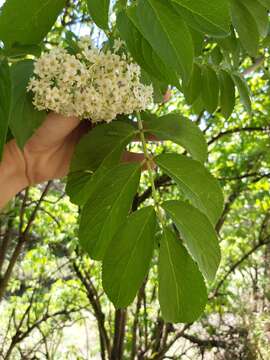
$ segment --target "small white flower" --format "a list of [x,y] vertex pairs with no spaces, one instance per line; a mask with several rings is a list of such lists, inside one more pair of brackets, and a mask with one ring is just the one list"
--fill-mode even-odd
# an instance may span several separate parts
[[114,52],[109,51],[105,52],[93,47],[90,42],[88,37],[79,40],[79,47],[83,50],[76,56],[68,54],[66,50],[61,48],[56,48],[44,54],[35,62],[34,75],[30,80],[26,90],[34,92],[34,97],[33,104],[39,110],[51,110],[69,116],[75,115],[82,119],[89,118],[94,122],[98,122],[102,121],[109,122],[113,120],[119,114],[129,114],[135,111],[145,110],[152,103],[153,90],[152,86],[146,86],[140,82],[140,69],[138,65],[131,62],[130,58],[123,54],[121,56],[115,53],[122,47],[122,40],[116,40],[114,46]]
[[87,49],[92,47],[92,42],[90,37],[88,36],[83,36],[79,38],[78,44],[79,48],[84,49],[82,50]]
[[119,39],[115,39],[114,42],[113,49],[116,54],[122,47],[123,47],[124,43],[121,39],[117,38]]

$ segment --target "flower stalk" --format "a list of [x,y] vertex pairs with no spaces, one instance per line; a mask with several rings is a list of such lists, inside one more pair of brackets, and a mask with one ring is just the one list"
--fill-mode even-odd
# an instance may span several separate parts
[[151,185],[153,198],[155,207],[157,212],[157,215],[159,219],[162,226],[164,225],[164,219],[159,202],[158,194],[155,185],[153,170],[152,165],[154,162],[152,155],[149,152],[147,148],[147,144],[144,132],[143,124],[140,113],[138,111],[136,114],[139,132],[143,150],[148,173]]

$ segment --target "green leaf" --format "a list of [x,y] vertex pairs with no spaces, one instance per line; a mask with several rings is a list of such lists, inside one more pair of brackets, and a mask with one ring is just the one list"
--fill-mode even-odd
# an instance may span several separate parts
[[2,60],[0,63],[0,160],[2,159],[2,155],[4,146],[6,142],[7,133],[8,129],[9,118],[11,99],[11,87],[10,70],[8,64],[6,60]]
[[99,27],[102,29],[107,30],[109,29],[108,24],[109,10],[110,4],[110,0],[87,0],[88,10],[90,15],[93,20],[97,25]]
[[151,74],[151,69],[149,68],[142,55],[141,42],[142,37],[139,31],[127,15],[125,11],[120,11],[117,16],[117,27],[119,31],[121,38],[125,41],[129,51],[136,62],[144,69]]
[[148,85],[152,85],[153,89],[153,97],[154,103],[162,103],[164,99],[164,95],[166,92],[168,88],[168,84],[160,81],[150,76],[147,72],[142,69],[141,70],[141,77],[140,79],[142,83]]
[[190,323],[196,320],[203,312],[207,301],[207,293],[205,283],[196,263],[191,258],[179,239],[177,239],[174,233],[168,229],[165,229],[160,244],[160,250],[158,267],[159,287],[159,299],[162,316],[166,322],[173,323]]
[[269,26],[268,13],[265,7],[258,2],[259,1],[249,0],[240,0],[240,1],[244,7],[245,6],[255,21],[256,22],[259,33],[262,37],[265,37],[268,33]]
[[213,113],[216,109],[218,105],[219,95],[219,83],[217,75],[214,69],[207,65],[203,67],[202,76],[202,99],[205,105],[206,110],[210,113]]
[[204,40],[205,42],[204,35],[200,32],[199,32],[196,30],[190,27],[189,26],[189,30],[191,34],[193,41],[195,56],[196,57],[197,57],[203,54],[202,53],[204,45]]
[[191,109],[192,111],[192,113],[197,114],[198,116],[202,116],[201,115],[205,110],[205,106],[203,101],[202,98],[201,93],[200,95],[195,101],[192,105]]
[[99,125],[97,126],[81,139],[75,150],[71,164],[71,172],[82,170],[88,170],[95,171],[101,164],[104,159],[112,153],[116,152],[116,158],[119,154],[136,134],[136,129],[131,125],[127,123],[118,121],[113,121],[112,123]]
[[110,124],[103,124],[98,126],[86,135],[76,147],[71,166],[71,171],[68,177],[67,187],[66,190],[72,202],[78,205],[84,205],[95,188],[100,179],[109,168],[120,163],[121,156],[130,140],[135,136],[136,131],[133,126],[123,122],[115,121]]
[[196,124],[184,117],[177,113],[172,113],[161,117],[155,117],[145,122],[145,127],[147,131],[155,135],[161,140],[170,140],[183,147],[197,160],[203,162],[207,159],[207,145],[203,134]]
[[150,263],[153,253],[155,241],[156,217],[154,207],[146,207],[130,215],[115,235],[108,248],[103,261],[102,279],[104,290],[116,308],[126,308],[134,299],[137,292],[140,288],[149,269]]
[[231,33],[227,38],[225,38],[219,39],[218,42],[221,47],[223,51],[222,52],[224,58],[227,64],[230,64],[229,68],[230,67],[237,68],[239,67],[239,63],[241,63],[242,53],[243,51],[242,46],[240,42],[239,37],[236,36],[236,32],[233,27]]
[[104,158],[99,166],[95,172],[83,171],[72,173],[68,176],[67,190],[69,191],[70,200],[74,203],[78,205],[84,205],[87,201],[99,183],[103,178],[107,170],[113,166],[118,164],[121,160],[121,156],[124,151],[126,144],[121,142],[115,146],[117,147],[111,149],[111,150]]
[[3,49],[6,56],[10,58],[15,58],[24,56],[30,54],[34,55],[37,57],[39,57],[41,53],[41,46],[39,45],[21,45],[17,44],[19,45],[15,45],[10,48],[7,48]]
[[185,156],[177,154],[161,154],[155,158],[155,162],[161,167],[164,172],[174,179],[190,202],[207,216],[214,226],[222,214],[223,208],[223,195],[220,187],[217,181],[202,164]]
[[258,0],[261,5],[262,5],[267,9],[269,10],[270,8],[270,0]]
[[231,0],[231,7],[232,21],[235,28],[239,36],[241,43],[247,52],[252,56],[256,56],[258,51],[259,39],[259,34],[256,22],[253,17],[245,6],[238,0]]
[[194,63],[193,71],[190,80],[186,86],[183,86],[183,91],[185,96],[188,103],[189,104],[193,104],[198,98],[201,93],[202,76],[201,72],[201,68],[198,64]]
[[86,171],[76,171],[78,172],[69,173],[68,175],[66,187],[65,189],[66,193],[69,197],[71,202],[78,205],[82,205],[83,201],[86,197],[85,195],[81,195],[86,187],[86,185],[89,181],[93,175],[92,176],[92,172]]
[[[152,58],[153,50],[147,41],[144,39],[139,31],[127,15],[126,12],[123,11],[118,14],[117,21],[117,26],[120,33],[121,38],[126,42],[127,47],[133,58],[148,75],[149,76],[157,77],[155,78],[163,81],[163,76],[159,70],[153,65]],[[144,47],[147,51],[147,53],[144,53]]]
[[191,205],[186,202],[178,201],[167,201],[161,205],[174,222],[189,252],[198,265],[200,270],[208,281],[213,281],[220,262],[221,255],[218,240],[212,224],[204,214]]
[[226,0],[198,0],[194,1],[186,0],[173,0],[174,3],[179,5],[176,8],[179,12],[185,19],[189,25],[193,27],[199,31],[215,36],[224,36],[228,35],[229,31],[230,22],[229,7],[229,2]]
[[97,185],[83,208],[81,217],[79,235],[79,239],[82,246],[93,259],[102,260],[110,242],[119,227],[124,221],[130,209],[133,198],[137,190],[140,178],[140,165],[135,164],[121,165],[120,164],[105,172],[104,176],[99,181]]
[[225,118],[225,119],[229,118],[233,111],[235,106],[235,85],[232,79],[232,78],[228,72],[224,70],[220,70],[219,74],[220,84],[220,103],[221,113]]
[[65,32],[65,37],[64,41],[65,45],[64,45],[69,54],[75,55],[79,53],[81,50],[78,44],[79,37],[71,31],[67,30]]
[[138,4],[137,13],[144,36],[156,52],[167,66],[172,68],[182,77],[184,81],[188,81],[192,71],[194,52],[192,37],[187,26],[180,16],[177,15],[169,3],[165,3],[161,0],[139,0]]
[[235,84],[237,88],[239,93],[240,99],[246,110],[250,115],[252,111],[252,109],[250,96],[250,92],[248,86],[246,82],[242,77],[237,74],[233,74],[232,77]]
[[210,54],[210,57],[211,63],[217,66],[221,63],[223,59],[223,55],[222,54],[219,46],[217,44],[213,49]]
[[0,39],[9,47],[14,44],[28,45],[32,45],[40,43],[50,30],[65,5],[65,0],[6,0],[0,12]]
[[114,6],[115,11],[118,12],[126,8],[127,6],[127,4],[128,0],[120,0],[116,1],[116,2]]
[[138,18],[137,13],[137,8],[133,6],[127,9],[126,13],[123,12],[119,14],[118,28],[122,37],[126,42],[130,52],[138,64],[151,76],[161,81],[164,81],[179,88],[180,88],[179,80],[179,76],[170,68],[162,60],[157,53],[154,52],[154,50],[150,44],[143,36],[143,31]]
[[32,104],[32,95],[26,90],[29,80],[33,73],[33,60],[23,60],[12,65],[10,69],[11,73],[12,87],[12,99],[9,124],[12,132],[16,140],[18,145],[22,148],[38,127],[40,126],[46,115],[46,111],[37,111]]

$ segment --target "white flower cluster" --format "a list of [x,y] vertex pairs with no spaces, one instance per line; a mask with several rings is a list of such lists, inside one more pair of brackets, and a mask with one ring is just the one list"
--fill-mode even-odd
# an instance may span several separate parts
[[34,71],[34,76],[29,80],[28,91],[34,92],[34,106],[39,110],[51,110],[58,113],[69,116],[77,116],[82,119],[90,118],[92,122],[104,121],[109,122],[115,118],[118,114],[130,114],[136,111],[145,110],[152,102],[153,89],[151,85],[147,86],[140,82],[140,70],[139,66],[131,62],[128,56],[116,54],[122,46],[121,40],[114,43],[114,52],[108,51],[102,51],[92,46],[87,38],[82,38],[79,42],[79,48],[82,50],[76,55],[70,55],[64,48],[54,48],[49,52],[44,54],[35,62]]

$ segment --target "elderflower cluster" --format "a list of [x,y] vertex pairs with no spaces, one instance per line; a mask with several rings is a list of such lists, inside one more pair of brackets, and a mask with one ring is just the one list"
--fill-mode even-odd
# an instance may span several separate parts
[[102,51],[92,46],[88,39],[82,38],[78,44],[81,51],[76,55],[72,55],[62,48],[54,48],[49,52],[44,54],[35,62],[34,71],[34,75],[30,80],[28,87],[28,91],[32,91],[34,94],[33,104],[39,110],[51,110],[67,116],[76,116],[82,119],[89,118],[93,122],[98,122],[103,121],[110,122],[119,114],[130,114],[136,111],[145,110],[152,102],[153,89],[151,85],[147,86],[140,82],[140,70],[139,66],[131,62],[129,58],[124,54],[121,55],[117,53],[122,46],[120,39],[114,43],[114,51]]

